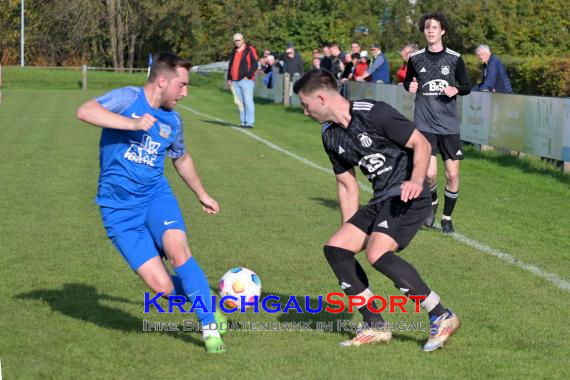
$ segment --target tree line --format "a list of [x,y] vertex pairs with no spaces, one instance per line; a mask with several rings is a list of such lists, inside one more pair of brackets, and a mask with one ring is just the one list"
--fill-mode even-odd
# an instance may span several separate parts
[[[170,50],[190,59],[196,64],[225,60],[233,46],[231,38],[234,32],[242,32],[248,41],[260,49],[283,51],[287,43],[293,43],[300,52],[307,52],[325,43],[336,42],[347,51],[352,41],[360,42],[365,47],[372,43],[380,43],[386,51],[397,51],[407,43],[414,42],[424,46],[424,40],[416,25],[422,14],[439,10],[447,14],[452,25],[446,40],[448,46],[462,53],[473,53],[478,44],[485,43],[490,45],[494,53],[516,56],[533,56],[542,55],[566,57],[570,49],[569,23],[570,3],[566,0],[365,0],[353,1],[339,0],[55,0],[25,0],[25,60],[28,65],[75,66],[86,63],[92,66],[106,66],[118,68],[145,67],[149,53],[165,50]],[[20,0],[2,0],[0,11],[0,64],[18,64],[20,57]]]

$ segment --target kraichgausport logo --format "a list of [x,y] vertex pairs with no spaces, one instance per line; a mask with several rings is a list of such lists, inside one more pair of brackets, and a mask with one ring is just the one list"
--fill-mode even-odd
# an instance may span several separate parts
[[[406,306],[409,298],[413,303],[413,312],[419,313],[421,303],[427,296],[401,295],[390,295],[387,299],[382,296],[375,295],[370,297],[358,296],[347,296],[343,293],[333,291],[325,296],[318,295],[316,306],[310,296],[303,296],[300,303],[296,296],[281,297],[274,295],[270,295],[263,297],[255,296],[248,300],[246,296],[241,296],[240,307],[228,307],[227,301],[237,302],[239,297],[231,296],[220,297],[213,295],[204,299],[197,295],[192,303],[188,302],[187,298],[183,296],[168,296],[166,309],[159,302],[165,293],[158,293],[152,297],[149,292],[145,292],[144,312],[148,314],[153,306],[160,313],[192,313],[199,309],[205,312],[216,312],[218,309],[225,313],[245,312],[248,307],[252,308],[254,313],[264,312],[272,314],[280,312],[287,313],[291,312],[316,314],[323,311],[335,314],[341,313],[347,310],[350,314],[360,307],[367,307],[372,313],[381,313],[385,311],[392,313],[397,309],[403,313],[408,313]],[[349,305],[344,304],[346,299]],[[324,299],[328,305],[323,304]],[[373,305],[378,303],[379,307]]]

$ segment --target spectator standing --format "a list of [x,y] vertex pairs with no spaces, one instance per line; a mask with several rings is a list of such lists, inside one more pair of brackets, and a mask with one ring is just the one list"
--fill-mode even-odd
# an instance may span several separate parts
[[362,77],[366,72],[369,66],[368,52],[365,50],[360,53],[360,59],[357,64],[353,75],[352,80],[357,80],[356,78]]
[[360,54],[361,50],[361,47],[359,43],[357,42],[352,42],[351,45],[351,54],[358,53]]
[[312,69],[319,69],[321,64],[321,59],[317,57],[314,57],[312,60]]
[[500,60],[496,55],[492,55],[491,51],[488,45],[482,44],[476,50],[476,54],[483,64],[482,77],[482,81],[478,86],[478,91],[485,91],[501,93],[507,93],[512,94],[513,92],[509,78],[504,66]]
[[403,62],[399,69],[397,71],[396,75],[397,79],[397,83],[401,85],[404,81],[406,76],[407,66],[407,64],[410,54],[418,50],[418,46],[414,44],[409,44],[407,45],[401,49],[400,54],[403,60]]
[[335,44],[331,44],[331,57],[332,61],[330,71],[336,79],[339,79],[343,71],[344,65],[342,61],[344,57],[338,44],[334,43]]
[[282,73],[282,68],[279,62],[277,62],[274,55],[271,54],[267,56],[266,61],[266,65],[264,71],[264,76],[263,81],[266,87],[270,89],[272,88],[273,79],[273,75],[274,69],[277,69],[278,73]]
[[240,127],[245,128],[253,128],[255,120],[254,90],[255,86],[254,77],[258,67],[258,60],[256,51],[254,47],[245,43],[242,33],[235,33],[233,39],[235,46],[230,55],[227,78],[227,83],[234,96],[234,101],[238,107],[240,115]]
[[373,56],[373,60],[370,66],[362,76],[355,78],[361,81],[369,79],[370,81],[378,83],[384,83],[389,84],[390,82],[389,63],[384,55],[381,50],[379,45],[374,44],[369,48]]
[[300,75],[304,75],[304,70],[303,61],[299,53],[297,52],[292,44],[289,44],[282,59],[284,72],[289,74],[292,77],[296,72]]
[[323,44],[322,49],[323,55],[321,59],[321,68],[331,71],[332,61],[331,52],[331,48],[329,44]]
[[347,53],[345,56],[345,66],[343,72],[341,76],[341,82],[343,83],[353,78],[355,69],[358,62],[360,58],[360,54],[358,53]]

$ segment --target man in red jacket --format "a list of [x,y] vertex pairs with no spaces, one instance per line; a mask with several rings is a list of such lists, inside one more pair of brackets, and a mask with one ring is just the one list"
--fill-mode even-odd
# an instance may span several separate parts
[[254,47],[245,43],[242,33],[236,33],[233,37],[235,47],[230,55],[228,68],[227,81],[228,87],[231,89],[234,96],[234,100],[238,107],[240,114],[240,127],[245,128],[253,128],[255,120],[255,109],[253,97],[255,84],[254,79],[255,73],[258,68],[258,59],[256,51]]

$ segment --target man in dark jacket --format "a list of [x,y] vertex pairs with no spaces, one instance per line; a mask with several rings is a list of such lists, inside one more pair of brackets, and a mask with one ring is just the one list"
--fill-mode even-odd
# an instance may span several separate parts
[[296,72],[300,75],[304,75],[304,64],[302,59],[299,53],[297,52],[292,44],[288,44],[287,48],[284,55],[282,56],[284,72],[289,74],[292,77]]
[[236,33],[233,37],[235,47],[230,55],[227,78],[227,83],[234,96],[234,101],[238,107],[240,114],[240,127],[245,128],[253,128],[255,120],[255,108],[253,99],[255,86],[254,77],[258,67],[258,59],[256,51],[254,47],[245,43],[242,33]]
[[489,46],[485,45],[480,45],[476,50],[476,54],[483,64],[483,81],[478,86],[479,91],[485,91],[501,93],[513,93],[509,78],[503,65],[499,58],[491,53]]

